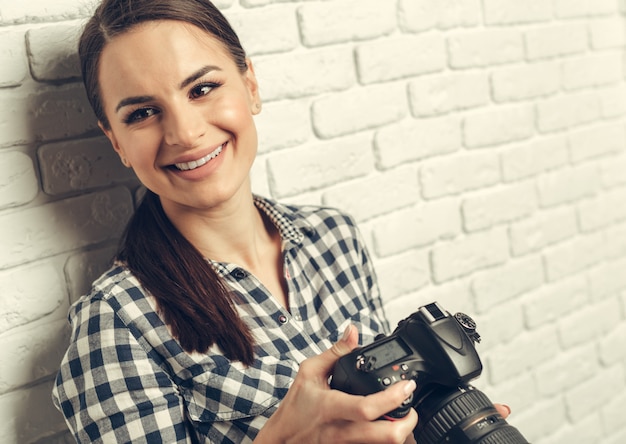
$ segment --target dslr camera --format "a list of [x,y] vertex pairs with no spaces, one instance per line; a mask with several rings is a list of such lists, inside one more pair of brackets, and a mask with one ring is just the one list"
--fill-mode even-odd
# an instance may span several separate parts
[[416,391],[399,407],[383,416],[391,420],[403,417],[414,407],[420,417],[414,432],[415,440],[420,444],[529,444],[516,428],[508,424],[496,410],[486,395],[468,383],[482,373],[482,364],[474,346],[480,339],[475,322],[468,316],[462,313],[452,315],[441,307],[436,301],[421,307],[407,318],[401,321],[391,336],[379,335],[372,344],[357,349],[339,359],[334,368],[330,383],[331,388],[358,395],[367,395],[383,390],[389,386],[403,380],[414,379],[417,383]]

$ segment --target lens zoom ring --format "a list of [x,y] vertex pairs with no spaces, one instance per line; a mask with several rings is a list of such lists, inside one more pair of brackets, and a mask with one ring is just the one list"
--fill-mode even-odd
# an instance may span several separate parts
[[468,391],[449,402],[435,414],[425,426],[420,436],[420,443],[436,443],[453,428],[475,412],[486,407],[491,407],[491,403],[485,394],[479,391]]
[[509,426],[507,426],[496,430],[485,437],[476,444],[527,444],[528,442],[515,427]]

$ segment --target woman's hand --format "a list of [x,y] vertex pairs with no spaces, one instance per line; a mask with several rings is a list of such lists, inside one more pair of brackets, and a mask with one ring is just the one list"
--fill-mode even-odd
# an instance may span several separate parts
[[397,421],[377,420],[381,416],[398,407],[415,389],[415,381],[403,381],[395,384],[383,391],[367,396],[352,395],[335,390],[331,390],[328,384],[328,378],[337,359],[351,352],[358,344],[358,334],[355,327],[349,326],[343,338],[322,354],[304,361],[290,389],[277,410],[268,421],[257,437],[254,443],[298,443],[404,443],[407,438],[412,437],[412,432],[417,422],[417,414],[412,408],[407,416]]

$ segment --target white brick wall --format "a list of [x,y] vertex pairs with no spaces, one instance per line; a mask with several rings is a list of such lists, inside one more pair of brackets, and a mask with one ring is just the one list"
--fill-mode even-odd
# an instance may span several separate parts
[[[626,85],[623,61],[626,31],[621,0],[217,0],[217,4],[233,23],[255,64],[265,106],[258,122],[260,147],[253,173],[254,190],[285,201],[338,206],[356,216],[374,258],[385,304],[393,324],[420,305],[436,299],[451,311],[466,311],[476,316],[483,341],[478,347],[486,369],[477,383],[493,400],[508,402],[514,410],[510,419],[534,444],[625,443],[626,427],[622,412],[626,394]],[[103,268],[133,207],[137,184],[98,131],[80,83],[75,48],[77,35],[92,6],[85,0],[15,2],[0,0],[0,335],[3,357],[0,361],[0,435],[7,444],[70,442],[62,419],[50,402],[50,387],[67,339],[66,315],[69,304],[82,294]]]

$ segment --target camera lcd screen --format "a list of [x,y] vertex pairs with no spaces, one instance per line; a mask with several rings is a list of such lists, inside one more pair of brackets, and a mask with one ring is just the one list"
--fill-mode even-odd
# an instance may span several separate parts
[[398,338],[394,340],[388,341],[373,349],[364,354],[365,357],[374,358],[371,362],[373,366],[372,371],[386,366],[409,355],[409,352],[406,345]]

